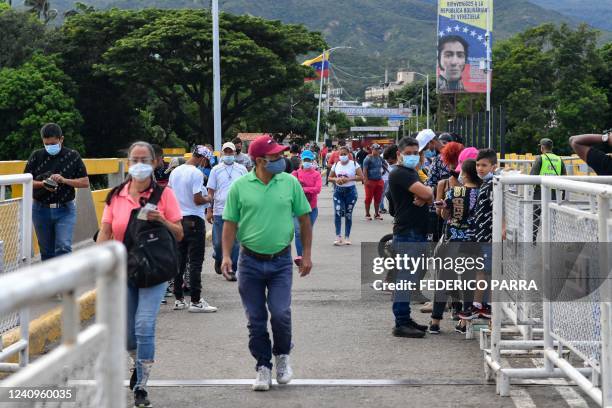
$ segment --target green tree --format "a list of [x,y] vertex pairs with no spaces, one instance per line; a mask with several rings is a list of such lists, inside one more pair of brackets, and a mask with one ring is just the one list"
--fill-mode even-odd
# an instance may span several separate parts
[[[183,134],[181,123],[174,120],[174,113],[161,110],[153,94],[143,87],[133,84],[126,86],[95,70],[95,66],[102,63],[102,55],[119,40],[135,30],[158,18],[165,11],[157,10],[146,10],[135,12],[114,9],[106,12],[79,13],[70,17],[56,34],[52,42],[52,51],[60,55],[61,59],[60,66],[77,86],[77,108],[84,117],[82,132],[85,141],[87,154],[91,157],[112,157],[135,140],[151,140],[149,130],[151,126],[161,126],[166,135]],[[154,114],[154,118],[141,113],[150,109]]]
[[82,121],[81,115],[75,107],[74,100],[71,96],[73,89],[70,79],[58,68],[53,58],[36,54],[19,68],[4,68],[0,69],[0,144],[0,160],[27,159],[32,150],[41,147],[39,130],[46,122],[57,122],[62,128],[66,138],[66,143],[71,147],[83,152],[83,142],[79,132]]
[[46,45],[47,41],[47,37],[44,26],[36,19],[31,14],[12,10],[0,12],[0,68],[5,67],[18,67],[31,57],[34,51],[43,49]]
[[569,153],[567,142],[570,135],[586,132],[600,132],[608,121],[610,107],[601,75],[603,68],[602,53],[597,50],[597,32],[583,25],[573,29],[565,25],[557,27],[549,23],[526,31],[505,41],[498,42],[494,49],[495,67],[493,89],[493,104],[507,106],[508,138],[511,150],[520,152],[536,150],[538,140],[543,137],[552,138],[561,153]]
[[[149,89],[172,109],[190,131],[183,137],[190,142],[211,142],[213,134],[212,85],[212,33],[210,12],[203,10],[167,11],[157,18],[118,41],[104,56],[104,63],[97,67],[100,73],[114,77],[120,83],[126,85],[140,85]],[[296,56],[325,47],[321,34],[310,32],[300,25],[285,25],[278,21],[268,21],[260,18],[222,14],[220,23],[222,84],[222,109],[223,115],[222,130],[224,134],[237,122],[265,99],[300,87],[308,70],[297,63]]]

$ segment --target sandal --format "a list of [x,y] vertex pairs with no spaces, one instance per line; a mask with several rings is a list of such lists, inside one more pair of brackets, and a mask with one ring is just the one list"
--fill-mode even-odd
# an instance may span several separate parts
[[372,217],[370,215],[366,215],[365,219],[368,221],[372,221]]
[[375,218],[377,220],[383,220],[383,217],[380,215],[376,215]]

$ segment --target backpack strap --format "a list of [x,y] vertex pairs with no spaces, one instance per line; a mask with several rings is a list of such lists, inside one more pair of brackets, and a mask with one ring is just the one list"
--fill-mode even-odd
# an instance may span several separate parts
[[153,187],[153,191],[148,200],[147,203],[149,203],[157,206],[157,205],[161,199],[163,192],[165,188],[155,183]]

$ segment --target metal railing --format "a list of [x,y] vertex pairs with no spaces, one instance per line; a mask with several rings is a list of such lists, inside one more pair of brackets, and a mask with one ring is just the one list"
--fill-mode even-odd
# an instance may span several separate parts
[[[610,289],[608,281],[591,297],[574,303],[544,300],[530,303],[517,293],[510,293],[503,297],[493,292],[491,330],[481,330],[481,347],[484,351],[485,365],[485,377],[489,380],[496,378],[498,394],[508,396],[511,378],[570,378],[601,406],[612,406],[612,339]],[[506,175],[494,180],[493,217],[493,279],[524,278],[529,267],[533,268],[534,262],[528,263],[528,257],[541,259],[541,271],[544,285],[550,285],[550,246],[546,243],[559,242],[594,242],[609,243],[612,224],[609,201],[612,195],[612,177],[565,177]],[[538,354],[544,356],[544,366],[539,368],[525,367],[506,367],[502,365],[502,355]],[[506,250],[508,241],[523,242],[522,251]],[[600,251],[600,266],[608,271],[608,251]],[[541,200],[533,200],[533,189],[536,185],[541,187]],[[581,361],[582,367],[573,366],[566,357],[570,355]],[[541,207],[541,217],[535,226],[534,208]],[[535,241],[545,243],[536,250]],[[553,201],[551,192],[554,188],[557,192]],[[506,231],[505,245],[503,234],[504,226]]]
[[[27,387],[60,386],[75,387],[75,402],[70,406],[81,407],[121,408],[126,404],[123,383],[126,370],[125,346],[126,330],[126,254],[123,245],[117,242],[111,242],[83,250],[0,276],[0,313],[8,313],[25,308],[29,308],[50,298],[58,293],[62,293],[62,343],[47,354],[0,381],[0,400],[6,400],[10,387]],[[79,308],[76,296],[77,288],[96,282],[96,322],[85,329],[80,331]],[[0,353],[0,361],[13,354],[8,348]],[[19,344],[27,343],[27,332],[22,334]]]
[[[33,181],[30,174],[0,176],[0,190],[4,192],[7,185],[20,185],[25,194],[23,199],[0,200],[0,275],[13,271],[19,268],[30,264],[32,256],[32,201]],[[26,365],[28,361],[27,352],[27,336],[25,336],[25,342],[3,351],[2,335],[9,330],[18,326],[21,321],[26,322],[21,328],[26,334],[28,330],[27,321],[29,320],[27,310],[22,310],[4,314],[0,312],[0,355],[6,355],[19,354],[20,366]],[[6,367],[0,366],[0,371]]]

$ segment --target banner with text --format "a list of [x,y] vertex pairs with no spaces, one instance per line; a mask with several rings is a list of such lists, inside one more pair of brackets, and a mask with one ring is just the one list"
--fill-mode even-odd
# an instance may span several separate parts
[[[493,0],[438,0],[438,40],[437,87],[440,93],[486,93],[486,73],[484,69],[486,63],[487,51],[486,35],[487,31],[487,9],[491,7],[489,18],[491,26],[488,28],[492,31],[493,11]],[[492,46],[492,32],[489,39]]]

